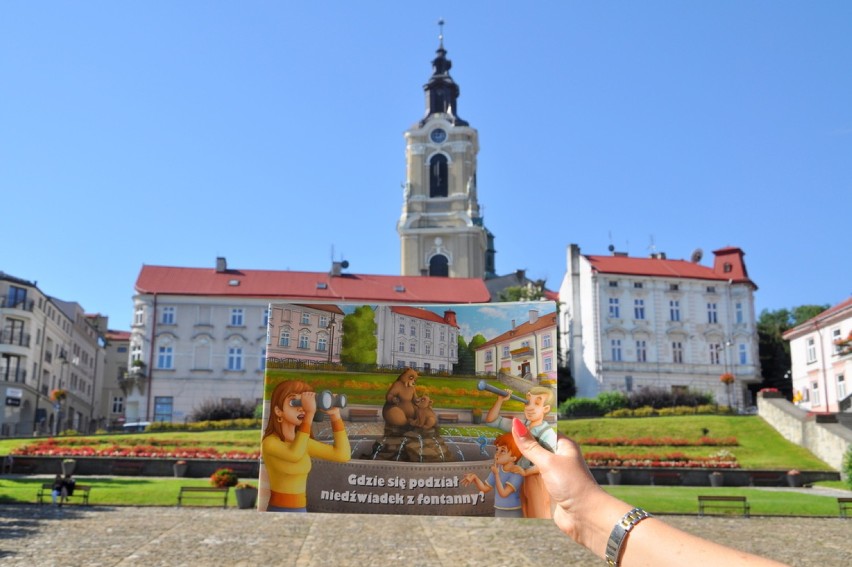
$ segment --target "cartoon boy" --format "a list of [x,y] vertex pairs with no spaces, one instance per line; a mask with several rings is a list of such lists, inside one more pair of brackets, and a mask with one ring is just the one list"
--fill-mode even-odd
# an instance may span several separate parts
[[505,433],[494,440],[496,449],[494,459],[494,463],[491,467],[491,472],[486,481],[482,481],[475,473],[467,473],[461,481],[462,486],[467,486],[473,483],[485,494],[495,489],[494,507],[495,511],[495,517],[523,517],[523,512],[520,496],[524,478],[519,472],[515,472],[518,468],[515,464],[522,456],[511,433]]
[[[524,408],[524,423],[541,445],[550,450],[555,451],[557,438],[555,430],[544,419],[550,411],[554,402],[554,394],[551,389],[541,386],[530,389],[527,393],[527,402]],[[522,456],[518,463],[525,479],[522,500],[524,517],[533,518],[551,518],[550,499],[545,489],[538,470],[530,461]],[[507,391],[506,396],[499,396],[492,407],[485,416],[485,424],[511,433],[512,419],[498,416],[504,402],[510,399],[512,391]]]

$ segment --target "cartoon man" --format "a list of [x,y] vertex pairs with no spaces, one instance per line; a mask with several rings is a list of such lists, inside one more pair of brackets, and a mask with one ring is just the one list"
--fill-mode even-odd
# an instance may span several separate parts
[[[539,386],[531,388],[527,393],[527,402],[524,408],[524,423],[541,445],[550,450],[555,451],[557,438],[555,430],[545,421],[546,415],[550,412],[555,396],[551,389]],[[545,489],[538,470],[527,458],[521,457],[517,465],[522,469],[525,482],[522,495],[522,501],[524,517],[533,518],[551,518],[550,498]],[[511,398],[512,391],[507,391],[506,396],[498,396],[494,404],[489,410],[485,417],[485,424],[509,432],[511,431],[512,419],[505,417],[501,417],[499,413],[503,403]]]
[[494,507],[495,511],[495,517],[523,517],[523,513],[520,495],[524,480],[524,476],[518,472],[518,467],[514,465],[522,456],[511,433],[505,433],[494,440],[496,449],[494,459],[494,463],[491,467],[491,472],[486,481],[481,480],[475,473],[467,473],[461,481],[462,486],[468,486],[473,483],[485,494],[495,489]]

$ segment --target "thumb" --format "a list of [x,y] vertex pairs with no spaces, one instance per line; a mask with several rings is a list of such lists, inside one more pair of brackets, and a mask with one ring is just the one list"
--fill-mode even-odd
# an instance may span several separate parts
[[548,450],[541,446],[521,420],[517,418],[513,418],[512,433],[517,446],[524,456],[537,466],[548,459],[552,454]]

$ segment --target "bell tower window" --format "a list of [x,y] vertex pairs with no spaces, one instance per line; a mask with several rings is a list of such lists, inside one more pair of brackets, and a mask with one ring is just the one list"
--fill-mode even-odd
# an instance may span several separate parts
[[431,158],[429,170],[430,172],[430,197],[448,197],[448,162],[446,156],[438,154]]
[[439,254],[432,257],[429,263],[429,276],[438,277],[449,277],[449,263],[447,257]]

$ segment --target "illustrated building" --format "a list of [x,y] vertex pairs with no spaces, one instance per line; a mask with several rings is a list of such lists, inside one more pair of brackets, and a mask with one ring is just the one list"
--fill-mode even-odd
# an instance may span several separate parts
[[[130,338],[130,367],[124,384],[128,394],[125,410],[127,422],[144,421],[186,421],[200,404],[207,401],[225,404],[234,402],[253,403],[262,400],[264,362],[268,348],[280,349],[283,335],[286,350],[276,350],[282,355],[295,345],[301,359],[311,356],[320,360],[338,357],[340,320],[334,304],[345,301],[372,305],[392,303],[486,303],[490,297],[482,280],[477,278],[450,279],[415,276],[387,276],[343,273],[341,263],[335,262],[329,273],[231,269],[224,258],[218,258],[214,268],[143,266],[135,284],[134,315]],[[292,304],[293,310],[269,313],[269,304]],[[275,318],[271,335],[266,335],[270,316]],[[327,303],[327,310],[317,305],[297,307],[304,303]]]
[[848,412],[852,410],[852,390],[847,379],[852,377],[852,296],[807,321],[785,332],[783,338],[790,341],[791,368],[795,402],[804,409],[816,412]]
[[558,354],[557,327],[557,313],[541,314],[536,310],[530,310],[528,322],[516,325],[513,320],[512,328],[489,340],[475,349],[475,362],[477,374],[496,375],[506,375],[534,382],[545,380],[555,380]]
[[343,311],[335,305],[276,304],[271,305],[269,330],[271,334],[267,348],[267,356],[283,359],[296,359],[304,361],[339,363],[342,335]]
[[406,180],[404,185],[403,206],[397,228],[401,241],[401,275],[441,276],[457,278],[485,278],[495,275],[493,236],[484,226],[477,195],[477,158],[479,147],[478,132],[459,116],[458,100],[461,91],[450,75],[451,61],[447,59],[442,36],[433,62],[433,74],[424,86],[426,107],[424,117],[405,132],[406,146]]
[[378,330],[377,364],[382,365],[390,365],[398,368],[411,367],[425,374],[436,373],[452,373],[453,365],[458,363],[458,339],[459,328],[454,311],[446,310],[442,316],[426,309],[409,306],[385,306],[377,307],[375,318]]
[[[755,283],[748,277],[742,249],[731,247],[715,250],[713,266],[702,266],[698,249],[690,261],[668,259],[661,252],[642,259],[614,251],[610,256],[582,255],[577,244],[570,244],[567,255],[567,270],[560,288],[562,343],[580,397],[595,397],[599,392],[615,390],[630,392],[643,387],[655,387],[674,391],[688,389],[712,393],[717,403],[741,407],[751,404],[747,385],[761,382],[754,304]],[[723,374],[732,374],[734,382],[729,385],[720,380]]]
[[[35,433],[52,434],[70,429],[88,433],[99,420],[96,401],[99,397],[104,365],[104,350],[100,334],[78,303],[64,301],[44,294],[35,283],[0,272],[0,380],[0,436],[23,436]],[[53,390],[60,390],[65,394],[60,401],[51,400]]]

